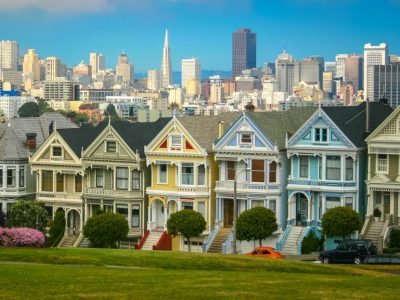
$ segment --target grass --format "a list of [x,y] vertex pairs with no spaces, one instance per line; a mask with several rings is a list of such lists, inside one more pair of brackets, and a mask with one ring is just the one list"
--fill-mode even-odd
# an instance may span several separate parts
[[[229,299],[242,298],[247,299],[262,298],[328,299],[337,298],[376,298],[395,299],[398,293],[399,276],[380,272],[383,267],[324,265],[292,261],[279,261],[241,256],[181,253],[177,252],[157,252],[99,249],[0,249],[0,299],[177,299]],[[390,266],[383,269],[399,271],[400,267]]]

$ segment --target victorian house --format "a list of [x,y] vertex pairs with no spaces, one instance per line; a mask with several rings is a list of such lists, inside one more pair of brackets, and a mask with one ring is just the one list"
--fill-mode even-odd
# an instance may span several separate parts
[[[366,202],[365,185],[367,162],[367,150],[365,139],[392,111],[391,107],[382,102],[373,102],[368,105],[364,103],[357,106],[333,107],[320,107],[295,134],[287,140],[287,153],[290,160],[290,173],[287,186],[288,198],[288,225],[278,245],[283,252],[289,254],[300,254],[302,239],[312,231],[320,235],[322,215],[328,210],[338,206],[349,206],[364,216],[366,209]],[[334,239],[327,239],[326,248],[334,247]]]

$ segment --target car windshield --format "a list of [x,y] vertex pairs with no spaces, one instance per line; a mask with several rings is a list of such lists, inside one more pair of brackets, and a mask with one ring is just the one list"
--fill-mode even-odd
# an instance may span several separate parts
[[349,245],[344,243],[341,244],[340,243],[337,247],[337,250],[344,251],[348,249]]

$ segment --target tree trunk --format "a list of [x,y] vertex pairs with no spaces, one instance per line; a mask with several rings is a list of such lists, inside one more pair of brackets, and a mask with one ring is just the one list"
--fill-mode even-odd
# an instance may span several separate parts
[[187,238],[188,244],[188,251],[191,252],[191,247],[190,238]]
[[262,246],[262,239],[259,239],[259,244],[261,248]]

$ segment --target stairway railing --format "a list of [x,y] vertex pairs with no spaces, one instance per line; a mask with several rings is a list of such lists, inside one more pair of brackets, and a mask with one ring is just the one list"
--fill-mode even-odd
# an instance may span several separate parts
[[[297,252],[300,256],[301,254],[302,244],[302,240],[307,236],[312,229],[312,227],[305,227],[307,228],[303,228],[296,242],[297,248]],[[304,231],[304,235],[303,233]]]
[[150,233],[150,230],[147,230],[144,234],[142,238],[136,246],[135,244],[135,249],[139,250],[142,249],[142,248]]
[[207,253],[217,234],[219,230],[219,226],[218,223],[217,223],[212,230],[204,242],[203,241],[202,247],[202,251],[203,253]]
[[152,246],[153,250],[172,250],[172,236],[166,231],[164,231],[158,241],[155,245]]
[[370,226],[373,221],[373,217],[371,214],[369,217],[368,215],[364,223],[360,234],[360,238],[365,238],[365,234],[366,235],[368,230]]
[[281,239],[276,243],[276,248],[278,251],[282,251],[288,237],[290,233],[292,226],[293,225],[287,225],[287,226],[283,234],[282,235]]
[[231,231],[228,235],[223,244],[222,245],[222,253],[224,254],[233,253],[233,231]]
[[79,247],[80,244],[84,237],[83,233],[82,232],[78,232],[78,235],[76,239],[73,244],[73,246],[74,248]]

